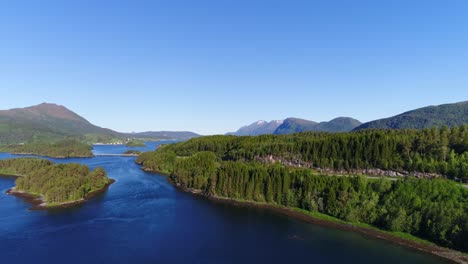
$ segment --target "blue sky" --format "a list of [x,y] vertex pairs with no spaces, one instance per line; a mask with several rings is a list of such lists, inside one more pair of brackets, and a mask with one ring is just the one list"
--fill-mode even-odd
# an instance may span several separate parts
[[349,116],[365,121],[389,116],[423,106],[468,100],[468,1],[329,1],[229,1],[225,0],[169,1],[26,1],[0,1],[0,109],[29,106],[43,102],[52,102],[66,106],[98,125],[121,131],[172,130],[189,130],[204,134],[224,133],[261,119],[267,120],[297,117],[318,121],[328,120],[338,116]]

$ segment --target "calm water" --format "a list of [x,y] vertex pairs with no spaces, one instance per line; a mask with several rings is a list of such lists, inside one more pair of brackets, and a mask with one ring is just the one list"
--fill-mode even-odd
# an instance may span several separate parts
[[[167,182],[163,176],[142,172],[132,157],[96,157],[87,159],[54,160],[58,162],[79,162],[93,167],[101,166],[106,169],[110,177],[117,180],[105,194],[77,208],[49,212],[27,210],[30,206],[21,199],[3,194],[6,190],[14,185],[14,179],[0,177],[0,263],[217,263],[380,263],[445,263],[437,258],[383,241],[364,237],[358,234],[317,226],[272,213],[267,210],[233,206],[214,202],[178,191]],[[123,146],[95,146],[95,153],[120,153],[128,149]],[[0,159],[11,158],[10,154],[0,153]],[[154,149],[158,143],[153,142],[146,149]],[[290,236],[296,236],[302,238],[294,240]]]

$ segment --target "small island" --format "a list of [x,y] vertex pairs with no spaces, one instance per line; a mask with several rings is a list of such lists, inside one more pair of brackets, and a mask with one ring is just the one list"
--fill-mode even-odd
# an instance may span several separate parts
[[128,150],[124,152],[124,155],[129,155],[138,156],[143,152],[136,150]]
[[12,159],[0,160],[0,175],[16,177],[16,186],[6,192],[9,194],[24,198],[33,204],[33,209],[48,209],[64,207],[68,207],[82,203],[107,189],[115,180],[109,179],[104,169],[99,167],[91,171],[88,166],[74,163],[64,164],[55,164],[49,160],[34,158],[20,158],[18,159]]
[[128,141],[126,144],[126,146],[131,147],[142,147],[146,146],[144,142],[140,140],[135,139]]
[[35,142],[23,144],[11,145],[0,146],[0,152],[9,152],[13,154],[28,155],[36,155],[57,158],[88,157],[93,157],[92,146],[81,142],[75,139],[66,139],[58,141],[52,143],[40,142]]

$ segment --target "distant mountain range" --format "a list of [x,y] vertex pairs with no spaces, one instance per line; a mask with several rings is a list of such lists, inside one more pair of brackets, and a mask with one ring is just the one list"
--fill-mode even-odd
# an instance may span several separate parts
[[413,110],[391,117],[363,123],[355,119],[348,117],[339,117],[326,122],[318,122],[297,118],[288,118],[282,121],[274,121],[268,122],[262,121],[258,121],[252,124],[241,128],[235,132],[227,134],[241,136],[268,134],[287,134],[311,131],[336,132],[342,132],[355,131],[372,128],[379,129],[400,129],[409,128],[418,129],[435,127],[439,127],[446,125],[450,127],[458,125],[468,124],[468,101],[425,107]]
[[459,126],[464,124],[468,124],[468,101],[463,102],[434,106],[430,106],[417,109],[410,111],[391,117],[377,120],[365,123],[354,129],[355,130],[359,130],[372,128],[381,129],[396,129],[411,128],[418,129],[434,127],[440,127],[444,125],[451,127],[457,125]]
[[183,140],[200,135],[190,132],[172,132],[168,131],[160,132],[128,133],[122,133],[109,129],[100,127],[92,124],[84,118],[63,106],[55,104],[43,103],[38,105],[24,108],[18,108],[7,110],[0,110],[0,145],[36,141],[53,141],[72,137],[89,143],[104,142],[114,142],[123,140],[129,137],[142,137],[150,139],[170,139]]
[[[84,118],[63,106],[49,103],[43,103],[38,105],[24,108],[18,108],[7,110],[0,110],[0,145],[42,141],[49,142],[67,138],[74,138],[84,142],[91,143],[101,142],[105,143],[120,142],[129,138],[152,139],[165,139],[186,140],[200,135],[187,131],[152,131],[137,133],[123,133],[94,125]],[[456,103],[425,107],[406,112],[398,115],[361,124],[358,120],[348,117],[339,117],[326,122],[317,122],[296,118],[288,118],[284,120],[259,121],[243,127],[236,131],[227,134],[241,136],[271,134],[286,134],[310,131],[339,132],[355,131],[369,128],[384,129],[393,129],[412,128],[417,129],[435,127],[468,124],[468,101]]]
[[250,125],[241,128],[235,132],[227,133],[231,135],[244,136],[251,136],[265,134],[287,134],[310,131],[339,132],[345,132],[350,131],[361,124],[361,122],[355,119],[347,117],[341,117],[325,122],[318,123],[313,121],[296,118],[288,118],[284,120],[277,120],[269,122],[263,121],[258,121]]

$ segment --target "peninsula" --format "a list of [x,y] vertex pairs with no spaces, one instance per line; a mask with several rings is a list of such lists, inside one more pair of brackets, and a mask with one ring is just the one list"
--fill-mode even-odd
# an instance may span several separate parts
[[36,155],[57,158],[89,157],[93,157],[92,146],[81,142],[77,140],[73,139],[64,139],[53,143],[41,142],[37,142],[22,144],[0,146],[0,152],[8,152],[13,154],[28,155]]

